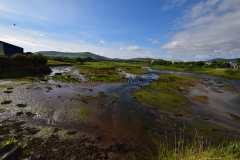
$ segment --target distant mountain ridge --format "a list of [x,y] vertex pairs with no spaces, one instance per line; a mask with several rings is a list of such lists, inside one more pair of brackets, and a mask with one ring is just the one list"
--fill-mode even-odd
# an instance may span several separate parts
[[44,56],[51,57],[60,57],[77,58],[75,57],[85,58],[90,57],[97,60],[105,60],[122,61],[143,61],[145,62],[153,60],[152,58],[139,58],[125,59],[113,58],[113,59],[102,56],[97,55],[90,52],[67,52],[51,51],[40,51],[33,53],[36,54],[40,53],[44,55]]
[[211,59],[203,62],[210,62],[217,61],[218,62],[223,60],[227,60],[228,64],[230,62],[234,62],[238,59],[240,59],[240,58],[228,59],[218,58],[214,58],[216,59]]
[[90,52],[66,52],[50,51],[37,51],[39,52],[34,52],[36,53],[34,54],[41,53],[45,56],[50,57],[59,57],[76,58],[76,57],[85,58],[90,57],[94,59],[101,60],[109,60],[111,59],[103,56],[101,56],[97,55]]
[[[105,60],[122,61],[138,61],[147,62],[151,62],[151,60],[162,60],[162,59],[144,58],[140,58],[140,57],[128,59],[113,58],[109,58],[102,56],[94,54],[90,52],[68,52],[50,51],[37,51],[39,52],[35,52],[35,54],[40,53],[41,53],[45,56],[50,57],[60,57],[77,58],[75,57],[85,58],[90,57],[97,60]],[[223,60],[227,60],[228,64],[230,62],[235,62],[235,61],[240,58],[229,59],[217,58],[216,58],[214,59],[206,60],[203,62],[211,62],[216,61],[218,62]]]

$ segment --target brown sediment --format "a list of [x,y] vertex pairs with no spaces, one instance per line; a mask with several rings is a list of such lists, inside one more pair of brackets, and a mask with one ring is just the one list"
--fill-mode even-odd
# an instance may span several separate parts
[[208,105],[209,103],[208,99],[207,101],[208,97],[206,96],[190,96],[190,98],[201,103],[205,105]]

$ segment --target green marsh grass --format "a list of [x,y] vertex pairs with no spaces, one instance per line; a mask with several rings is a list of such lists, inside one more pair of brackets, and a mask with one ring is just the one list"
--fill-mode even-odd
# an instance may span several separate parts
[[168,137],[166,133],[164,122],[161,115],[161,117],[165,132],[165,138],[164,140],[160,140],[160,144],[158,150],[158,155],[156,159],[159,160],[191,160],[218,159],[231,160],[235,160],[240,159],[240,142],[234,141],[236,142],[230,142],[226,141],[219,145],[218,146],[214,145],[211,146],[211,142],[208,142],[207,139],[205,140],[197,138],[197,131],[196,129],[196,134],[194,140],[190,142],[184,138],[185,125],[183,123],[183,127],[182,134],[180,131],[180,136],[178,140],[175,133],[175,142],[174,147],[170,147],[168,143]]
[[1,71],[0,74],[0,78],[6,78],[21,77],[30,75],[30,72],[28,71],[20,71],[16,70],[14,71]]
[[217,76],[221,77],[237,79],[240,79],[240,70],[231,69],[217,68],[218,69],[212,68],[181,68],[176,68],[173,66],[167,66],[155,65],[150,67],[152,68],[150,69],[167,70],[177,71],[188,72],[192,72],[202,74]]

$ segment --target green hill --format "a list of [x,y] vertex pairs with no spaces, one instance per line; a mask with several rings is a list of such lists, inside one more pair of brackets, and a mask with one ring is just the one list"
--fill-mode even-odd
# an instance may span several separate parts
[[90,57],[94,59],[101,60],[110,60],[110,58],[105,57],[94,54],[90,52],[66,52],[50,51],[37,51],[39,52],[35,52],[35,54],[40,53],[44,55],[44,56],[51,57],[59,57],[76,58],[76,57],[85,58]]
[[209,62],[212,61],[210,62],[217,61],[218,62],[223,60],[227,60],[228,64],[230,62],[236,62],[237,59],[240,59],[238,58],[230,59],[216,58],[214,59],[213,59],[205,61],[205,62]]

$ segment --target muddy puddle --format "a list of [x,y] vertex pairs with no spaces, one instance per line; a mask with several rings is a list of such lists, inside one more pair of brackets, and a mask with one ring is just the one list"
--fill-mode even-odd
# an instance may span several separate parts
[[[240,140],[240,122],[238,118],[240,117],[240,81],[205,75],[169,71],[155,70],[149,69],[147,74],[141,75],[132,74],[116,69],[121,74],[129,80],[122,83],[71,83],[49,80],[42,81],[48,76],[53,76],[57,73],[74,76],[87,80],[74,66],[69,67],[52,67],[52,73],[48,75],[41,75],[37,77],[33,83],[16,82],[12,80],[0,80],[0,121],[4,123],[7,119],[19,121],[23,121],[30,125],[39,129],[39,131],[31,135],[31,138],[36,136],[42,135],[44,140],[48,140],[51,136],[56,138],[57,128],[67,131],[57,135],[65,137],[69,136],[68,131],[74,131],[72,134],[76,141],[81,141],[86,136],[90,138],[84,141],[84,147],[89,147],[89,144],[93,144],[100,149],[109,149],[100,156],[111,159],[130,159],[134,157],[137,159],[150,159],[151,155],[156,157],[158,153],[159,139],[164,137],[166,133],[173,142],[175,134],[179,135],[185,125],[186,128],[185,135],[190,141],[195,135],[197,130],[200,137],[207,138],[217,144],[228,139],[233,140],[235,139]],[[158,92],[154,87],[150,90],[146,87],[155,79],[161,78],[161,74],[165,74],[189,76],[199,78],[198,83],[192,85],[181,87],[178,92],[186,96],[188,100],[188,104],[174,100],[174,105],[180,105],[173,111],[166,110],[157,105],[154,98],[150,101],[142,99],[142,101],[134,95],[135,92],[144,89],[152,93]],[[97,151],[90,154],[89,149],[84,155],[77,154],[77,150],[71,154],[80,157],[93,157],[97,155]],[[2,135],[0,141],[4,140],[9,137],[10,133]],[[56,140],[56,150],[58,150],[59,143],[63,143],[63,141]],[[43,155],[48,158],[52,152],[44,152]],[[22,139],[32,142],[30,137]],[[74,140],[65,144],[73,145]],[[81,136],[77,136],[75,132],[79,132]],[[171,82],[158,82],[165,83],[171,84]],[[139,82],[135,79],[143,79]],[[188,92],[184,92],[188,86]],[[74,157],[64,158],[62,159],[70,159]],[[102,139],[98,142],[96,139]]]

